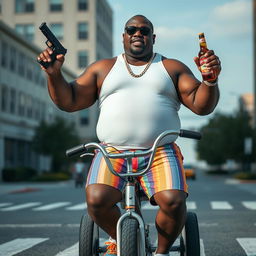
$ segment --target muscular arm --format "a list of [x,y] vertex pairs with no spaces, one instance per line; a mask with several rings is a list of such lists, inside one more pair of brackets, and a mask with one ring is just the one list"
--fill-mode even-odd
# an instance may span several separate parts
[[[173,79],[176,86],[177,92],[182,103],[192,111],[199,115],[206,115],[211,113],[215,108],[218,102],[219,98],[219,92],[218,85],[214,86],[209,86],[202,82],[197,79],[186,65],[176,60],[165,59],[163,62],[169,74]],[[217,74],[219,74],[221,69],[219,64],[221,63],[217,61],[217,56],[214,55],[213,51],[209,51],[208,56],[208,63],[210,67],[216,69]],[[194,59],[199,69],[199,62],[197,58]]]
[[[48,85],[48,90],[51,98],[56,105],[61,109],[68,112],[72,112],[86,108],[87,108],[94,104],[98,97],[98,92],[105,77],[111,68],[115,61],[114,59],[108,60],[104,60],[96,62],[91,65],[85,70],[83,74],[74,81],[69,83],[65,80],[61,72],[61,67],[64,61],[64,55],[58,55],[56,60],[54,64],[46,69],[41,66],[41,68],[45,71],[47,75]],[[38,59],[42,60],[47,61],[50,55],[50,50],[46,49],[45,51],[41,53]]]

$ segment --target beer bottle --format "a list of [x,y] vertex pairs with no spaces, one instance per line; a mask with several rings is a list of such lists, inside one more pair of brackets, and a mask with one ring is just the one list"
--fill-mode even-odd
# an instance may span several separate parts
[[200,70],[202,75],[203,80],[206,81],[211,82],[216,80],[217,79],[216,72],[213,70],[209,70],[208,66],[207,68],[205,61],[207,59],[203,56],[208,50],[205,38],[204,33],[199,33],[199,38],[200,50],[198,54],[200,66]]

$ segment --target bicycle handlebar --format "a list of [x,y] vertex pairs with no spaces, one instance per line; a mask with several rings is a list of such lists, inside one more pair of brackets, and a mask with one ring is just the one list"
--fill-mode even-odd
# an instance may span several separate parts
[[[101,144],[92,142],[93,143],[82,144],[67,150],[66,153],[67,156],[70,157],[75,155],[84,153],[86,150],[92,148],[100,150],[103,155],[104,158],[108,167],[113,174],[118,176],[120,177],[137,176],[141,176],[147,172],[150,168],[153,161],[154,157],[157,147],[160,143],[161,140],[165,137],[169,135],[177,135],[181,137],[184,137],[199,140],[201,139],[201,134],[198,132],[186,130],[181,129],[180,131],[167,130],[160,134],[156,139],[152,147],[148,149],[138,152],[129,151],[120,153],[116,153],[112,154],[107,152],[106,150]],[[150,155],[150,158],[148,164],[146,168],[139,172],[133,173],[131,170],[126,173],[121,174],[116,172],[113,168],[113,167],[110,161],[110,158],[115,159],[121,158],[125,158],[128,162],[131,158],[136,157],[147,156],[145,155]]]

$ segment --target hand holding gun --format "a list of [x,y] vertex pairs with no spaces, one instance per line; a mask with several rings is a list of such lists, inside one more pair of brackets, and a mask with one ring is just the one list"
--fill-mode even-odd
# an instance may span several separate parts
[[55,62],[56,58],[56,56],[60,54],[65,55],[67,51],[67,49],[65,49],[59,41],[51,31],[48,27],[44,21],[40,26],[39,28],[41,31],[45,36],[47,38],[46,45],[51,49],[50,60],[46,61],[43,60],[39,57],[37,61],[46,69]]

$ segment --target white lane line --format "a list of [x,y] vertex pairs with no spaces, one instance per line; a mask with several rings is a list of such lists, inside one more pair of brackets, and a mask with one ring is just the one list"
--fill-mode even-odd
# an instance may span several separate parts
[[85,210],[87,208],[87,204],[85,203],[81,203],[79,204],[65,208],[67,210]]
[[20,239],[15,239],[6,243],[0,245],[0,249],[1,255],[7,256],[11,256],[21,252],[32,247],[49,239],[50,238],[24,238]]
[[13,203],[0,203],[0,207],[3,207],[11,205]]
[[225,201],[212,201],[211,204],[212,209],[217,210],[229,210],[233,209],[233,206],[227,202]]
[[256,256],[256,238],[238,238],[236,239],[240,245],[244,250],[247,256]]
[[251,210],[256,210],[256,201],[243,201],[242,204],[247,208]]
[[63,251],[62,251],[55,255],[58,256],[71,256],[78,255],[79,253],[79,246],[77,242],[76,244],[75,244],[72,246],[68,248]]
[[55,202],[57,203],[53,203],[42,206],[41,207],[33,208],[34,211],[45,211],[54,209],[69,205],[70,204],[72,203],[69,202]]
[[193,210],[197,209],[196,203],[193,201],[187,201],[186,203],[188,211],[189,210]]
[[47,224],[0,224],[0,228],[47,228],[54,227],[54,228],[58,227],[62,227],[62,224],[49,224],[45,223]]
[[33,207],[41,204],[41,202],[30,202],[32,203],[27,203],[18,205],[12,206],[6,208],[0,209],[0,211],[14,211],[23,209]]
[[200,256],[205,256],[205,250],[203,240],[204,239],[200,239]]

